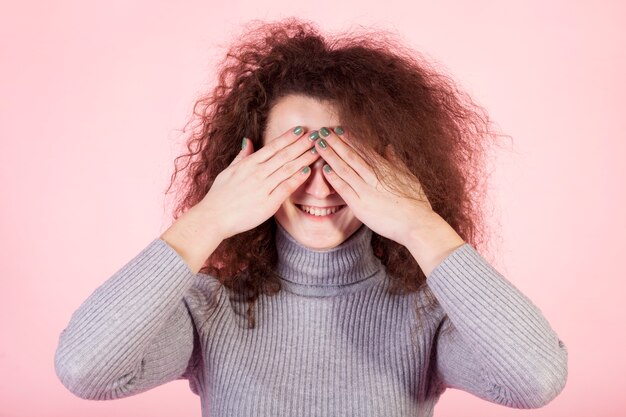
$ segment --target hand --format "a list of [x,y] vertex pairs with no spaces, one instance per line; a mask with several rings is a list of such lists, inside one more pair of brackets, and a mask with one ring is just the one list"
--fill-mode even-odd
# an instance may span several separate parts
[[[331,167],[331,172],[323,171],[328,181],[341,196],[357,218],[378,234],[407,246],[410,238],[409,229],[420,221],[434,218],[435,214],[418,180],[395,153],[390,145],[386,146],[385,157],[378,154],[372,155],[385,175],[381,184],[359,151],[350,144],[351,138],[348,131],[338,135],[330,129],[326,129],[330,134],[317,141],[316,146],[320,155]],[[393,191],[394,188],[408,191],[412,190],[413,198],[406,198]],[[329,145],[325,148],[319,145],[322,139]]]
[[310,176],[310,169],[304,174],[301,169],[319,158],[318,154],[309,152],[313,145],[302,127],[298,134],[294,134],[294,129],[290,129],[254,153],[252,141],[247,138],[245,146],[227,168],[217,176],[208,193],[198,205],[209,212],[212,221],[218,224],[223,239],[254,228],[268,219],[276,213],[282,203]]

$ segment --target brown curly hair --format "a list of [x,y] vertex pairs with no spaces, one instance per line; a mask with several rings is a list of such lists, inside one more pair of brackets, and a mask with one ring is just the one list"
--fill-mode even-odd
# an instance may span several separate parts
[[[246,24],[247,31],[230,46],[224,59],[218,63],[218,84],[211,93],[201,96],[194,104],[192,117],[183,130],[192,125],[191,133],[186,143],[188,153],[178,156],[167,193],[172,187],[179,172],[183,171],[184,179],[173,215],[174,220],[205,197],[217,175],[227,167],[239,152],[242,136],[253,140],[254,149],[260,149],[269,111],[278,100],[288,94],[300,94],[333,102],[342,125],[359,141],[355,145],[370,163],[369,152],[381,153],[389,143],[420,182],[433,210],[449,223],[464,240],[478,249],[484,242],[486,231],[482,210],[487,174],[485,168],[486,139],[496,137],[489,129],[490,121],[484,109],[474,103],[467,94],[459,90],[451,79],[424,59],[421,54],[404,46],[389,32],[378,30],[346,33],[327,38],[321,34],[316,24],[292,17],[275,22],[251,21]],[[273,272],[277,261],[275,218],[271,218],[253,229],[224,239],[198,272],[214,276],[247,306],[248,327],[255,327],[254,304],[260,294],[274,295],[281,289],[280,278]],[[426,286],[426,276],[406,247],[373,232],[372,245],[375,254],[385,266],[393,282],[389,292],[400,294],[424,290],[428,305],[417,304],[416,312],[437,302]],[[180,158],[187,160],[183,167],[179,167]],[[378,176],[377,165],[369,163]]]

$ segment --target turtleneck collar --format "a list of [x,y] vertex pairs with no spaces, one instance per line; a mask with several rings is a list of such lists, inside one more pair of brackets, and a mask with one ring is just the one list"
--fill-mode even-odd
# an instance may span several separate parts
[[374,284],[384,277],[384,268],[381,262],[374,254],[371,244],[372,230],[364,224],[343,242],[334,248],[323,250],[317,250],[306,247],[292,237],[277,221],[276,244],[278,255],[278,260],[276,271],[281,278],[281,282],[286,289],[297,294],[307,296],[328,296],[339,295],[356,291]]

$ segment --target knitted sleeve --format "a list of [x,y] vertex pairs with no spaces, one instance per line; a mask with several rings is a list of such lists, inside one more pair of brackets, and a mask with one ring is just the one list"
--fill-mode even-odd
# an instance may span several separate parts
[[157,238],[93,292],[72,315],[68,325],[61,333],[55,355],[55,371],[62,384],[74,394],[84,399],[105,400],[126,397],[140,393],[172,380],[193,376],[194,359],[199,350],[197,333],[185,294],[192,284],[195,276],[175,250],[164,241]]
[[465,243],[450,254],[428,275],[427,282],[446,314],[439,329],[436,352],[436,374],[441,387],[461,389],[488,401],[515,408],[538,408],[547,404],[561,392],[565,385],[567,377],[567,349],[537,307],[482,257],[469,243]]

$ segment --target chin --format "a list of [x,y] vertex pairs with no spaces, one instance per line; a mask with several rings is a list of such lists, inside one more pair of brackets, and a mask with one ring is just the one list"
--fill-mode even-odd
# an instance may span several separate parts
[[363,223],[358,220],[352,213],[348,206],[344,208],[328,218],[320,219],[315,219],[303,212],[294,204],[290,202],[285,202],[274,215],[275,221],[281,225],[294,239],[304,246],[316,250],[322,250],[334,248],[342,243],[357,230]]

